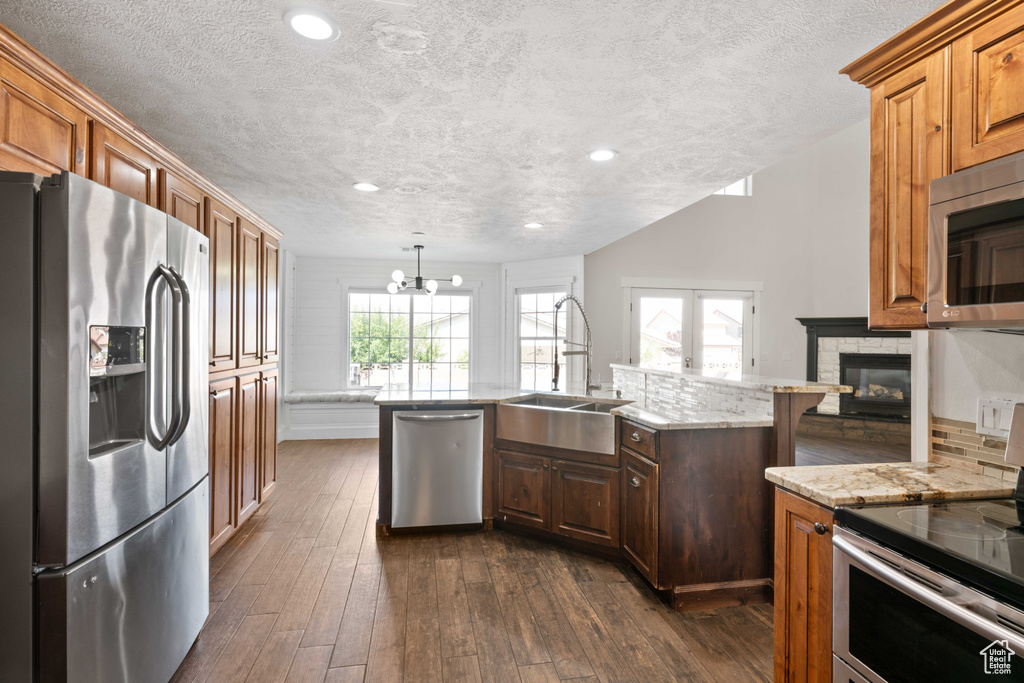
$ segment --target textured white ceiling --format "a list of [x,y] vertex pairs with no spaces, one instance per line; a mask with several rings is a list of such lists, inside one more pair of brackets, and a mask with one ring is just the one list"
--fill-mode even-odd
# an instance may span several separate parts
[[[302,0],[0,0],[0,20],[286,234],[284,245],[300,254],[362,257],[399,256],[399,248],[423,240],[429,259],[500,261],[588,253],[781,158],[809,141],[868,116],[868,93],[836,70],[941,4],[934,0],[417,0],[413,7],[367,0],[311,0],[338,21],[341,38],[328,46],[305,41],[286,28],[280,17]],[[589,162],[584,154],[598,146],[611,146],[622,155],[606,165]],[[367,195],[350,189],[354,180],[380,184],[381,191]],[[521,227],[530,220],[546,224],[539,232]]]

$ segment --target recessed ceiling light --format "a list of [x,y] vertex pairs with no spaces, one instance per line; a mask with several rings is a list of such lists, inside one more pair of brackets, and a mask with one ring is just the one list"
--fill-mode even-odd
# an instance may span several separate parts
[[421,231],[416,231],[412,232],[413,237],[414,236],[421,236],[425,235],[425,233]]
[[373,192],[379,190],[378,186],[372,183],[364,182],[358,182],[353,184],[353,188],[359,191],[366,192]]
[[543,224],[536,222],[532,222],[525,224],[524,227],[530,229],[538,229],[543,227]]
[[615,158],[618,154],[614,150],[608,149],[598,149],[589,153],[587,156],[590,160],[600,162],[609,161]]
[[297,33],[303,37],[321,42],[329,42],[337,39],[340,33],[338,26],[329,16],[318,10],[305,8],[289,10],[284,16],[285,23]]

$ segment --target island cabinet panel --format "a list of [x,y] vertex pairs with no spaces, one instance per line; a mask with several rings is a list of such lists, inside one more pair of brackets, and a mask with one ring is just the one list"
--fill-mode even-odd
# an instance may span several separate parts
[[497,515],[499,520],[547,530],[550,526],[551,488],[551,460],[548,458],[506,451],[498,451],[498,502]]
[[237,480],[235,468],[237,397],[235,377],[209,383],[209,420],[210,436],[209,469],[211,497],[210,536],[210,553],[214,553],[224,544],[233,532],[237,522],[235,499]]
[[180,178],[172,172],[162,169],[160,173],[160,208],[170,215],[200,232],[205,234],[204,225],[204,201],[202,192],[194,185]]
[[258,229],[246,220],[240,219],[238,223],[238,244],[239,254],[238,277],[238,323],[237,338],[238,348],[237,355],[239,367],[249,367],[261,363],[261,353],[262,331],[260,326],[261,284],[261,270],[262,250],[261,235]]
[[259,467],[259,498],[261,502],[267,498],[276,486],[277,443],[277,415],[278,373],[277,369],[261,372],[260,378],[261,382],[259,400],[260,426]]
[[0,58],[0,170],[30,172],[45,176],[67,170],[84,176],[87,168],[87,147],[88,117],[83,111],[52,90],[13,65],[6,59]]
[[872,89],[871,135],[870,312],[870,327],[879,329],[896,328],[903,329],[926,327],[926,314],[922,308],[927,298],[927,251],[929,192],[930,182],[948,173],[948,127],[946,119],[948,51],[944,50],[927,57],[883,81]]
[[554,460],[551,464],[551,517],[552,531],[567,537],[611,547],[619,547],[619,485],[620,473],[618,469],[602,467],[562,460]]
[[829,683],[832,679],[831,653],[832,632],[832,510],[784,490],[777,489],[775,500],[775,525],[774,680],[780,682]]
[[158,178],[158,166],[155,158],[101,123],[92,122],[91,151],[92,162],[91,179],[114,190],[154,207],[159,207]]
[[959,170],[1024,149],[1024,6],[1018,6],[985,23],[952,43],[953,76],[953,170]]
[[261,383],[260,372],[238,377],[239,410],[238,423],[238,447],[236,453],[236,466],[238,477],[238,526],[245,522],[255,511],[259,501],[260,486],[259,481],[259,464],[260,426],[262,422],[260,418],[260,403]]
[[622,453],[622,466],[621,543],[623,552],[636,569],[656,587],[658,587],[658,530],[659,498],[658,465],[635,453],[623,448]]
[[279,312],[279,299],[278,295],[279,281],[279,241],[265,232],[262,236],[262,252],[261,273],[262,277],[261,298],[261,309],[262,321],[260,327],[262,335],[261,351],[263,364],[277,363],[279,354],[278,338]]
[[205,225],[210,244],[210,297],[210,366],[211,372],[234,369],[237,365],[235,338],[236,327],[235,323],[237,280],[235,273],[239,217],[233,211],[215,199],[207,198],[205,208]]

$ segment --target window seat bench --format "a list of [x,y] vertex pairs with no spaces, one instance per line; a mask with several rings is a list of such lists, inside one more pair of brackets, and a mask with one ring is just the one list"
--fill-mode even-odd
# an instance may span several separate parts
[[372,404],[378,393],[377,389],[359,390],[317,391],[295,390],[284,396],[283,401],[289,404],[328,403],[368,403]]

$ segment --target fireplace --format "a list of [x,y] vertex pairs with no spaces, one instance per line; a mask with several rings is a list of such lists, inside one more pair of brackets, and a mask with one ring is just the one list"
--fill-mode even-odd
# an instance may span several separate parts
[[840,398],[840,413],[854,415],[909,418],[911,409],[911,360],[909,355],[902,354],[852,353],[840,353],[840,380],[842,384],[852,386],[854,390],[852,394],[843,394]]

